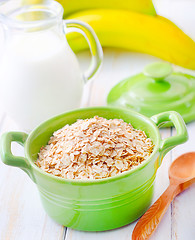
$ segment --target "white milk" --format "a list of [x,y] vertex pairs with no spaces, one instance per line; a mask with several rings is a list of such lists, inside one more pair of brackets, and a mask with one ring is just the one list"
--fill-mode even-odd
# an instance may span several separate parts
[[30,130],[42,121],[44,121],[53,116],[64,112],[73,108],[79,107],[83,85],[81,73],[76,57],[70,48],[64,36],[60,36],[51,30],[40,31],[29,33],[16,34],[15,37],[8,41],[4,54],[0,63],[0,93],[5,109],[21,126],[24,130]]

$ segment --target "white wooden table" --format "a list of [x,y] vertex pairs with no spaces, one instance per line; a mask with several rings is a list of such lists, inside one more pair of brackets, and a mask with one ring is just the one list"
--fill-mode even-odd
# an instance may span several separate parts
[[[5,165],[0,160],[0,240],[120,240],[127,240],[131,239],[132,231],[136,223],[133,223],[125,227],[111,231],[101,232],[82,232],[63,227],[54,222],[47,216],[42,207],[36,187],[24,172],[17,168],[9,167]],[[119,81],[129,76],[140,72],[146,64],[158,60],[153,57],[141,54],[122,51],[115,51],[106,49],[104,52],[104,63],[101,71],[94,81],[86,85],[82,106],[87,106],[106,105],[106,96],[111,87]],[[195,185],[194,185],[181,194],[175,199],[165,215],[157,230],[151,239],[154,240],[195,240]],[[191,0],[175,0],[171,2],[167,0],[155,0],[157,8],[163,16],[168,16],[181,26],[190,35],[195,39],[194,21],[195,19],[195,1]],[[189,140],[187,143],[177,147],[165,157],[162,164],[157,173],[155,188],[154,201],[161,195],[168,185],[168,169],[172,161],[181,154],[190,151],[195,151],[195,122],[187,124],[189,135]],[[6,131],[15,130],[20,130],[17,126],[4,112],[2,106],[0,109],[0,134]],[[89,53],[80,53],[79,59],[83,68],[88,65],[89,57]],[[161,131],[163,137],[174,135],[174,129],[169,128]],[[18,146],[14,145],[13,150],[15,154],[23,155],[23,149]],[[184,70],[190,73],[195,75],[194,71]],[[182,70],[178,67],[175,67],[176,70]]]

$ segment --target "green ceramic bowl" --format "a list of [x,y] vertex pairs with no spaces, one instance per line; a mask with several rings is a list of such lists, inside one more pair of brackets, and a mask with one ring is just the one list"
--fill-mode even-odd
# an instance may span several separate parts
[[[41,124],[28,135],[21,132],[9,132],[2,135],[0,146],[2,160],[5,164],[19,167],[27,173],[37,186],[44,207],[49,216],[62,225],[79,230],[90,231],[102,231],[117,228],[125,225],[135,220],[143,214],[150,205],[153,193],[153,185],[157,170],[161,163],[163,156],[170,150],[177,145],[186,141],[188,137],[185,123],[179,114],[175,112],[167,112],[156,115],[150,119],[134,111],[123,109],[107,107],[98,107],[92,108],[80,109],[63,114],[53,118]],[[90,118],[96,115],[109,119],[119,118],[132,124],[136,129],[140,129],[146,132],[147,136],[151,138],[155,146],[153,152],[149,158],[140,165],[131,170],[114,177],[97,180],[68,180],[56,177],[45,172],[38,168],[34,163],[36,161],[38,152],[43,145],[46,145],[53,132],[67,124],[72,124],[78,119]],[[177,130],[176,136],[170,137],[162,140],[159,132],[159,128],[163,123],[171,121]],[[25,157],[14,156],[11,152],[11,141],[15,141],[24,146],[25,153]]]

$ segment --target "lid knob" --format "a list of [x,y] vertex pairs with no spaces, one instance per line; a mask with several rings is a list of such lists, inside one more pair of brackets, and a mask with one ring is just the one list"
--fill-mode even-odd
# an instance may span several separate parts
[[157,81],[163,81],[164,79],[165,78],[171,74],[173,70],[172,71],[172,67],[171,64],[163,62],[156,62],[158,63],[153,63],[148,65],[145,67],[143,72],[145,76],[150,77],[156,80]]

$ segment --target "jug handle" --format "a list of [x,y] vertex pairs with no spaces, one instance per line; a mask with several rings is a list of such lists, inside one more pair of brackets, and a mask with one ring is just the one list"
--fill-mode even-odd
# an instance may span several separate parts
[[64,24],[64,28],[66,33],[72,32],[76,32],[80,33],[84,36],[88,43],[90,48],[90,50],[92,57],[91,63],[88,69],[84,74],[84,80],[85,82],[93,77],[95,74],[99,69],[102,63],[103,57],[103,51],[100,43],[97,37],[97,36],[91,26],[86,23],[81,21],[75,20],[65,20],[63,22]]

